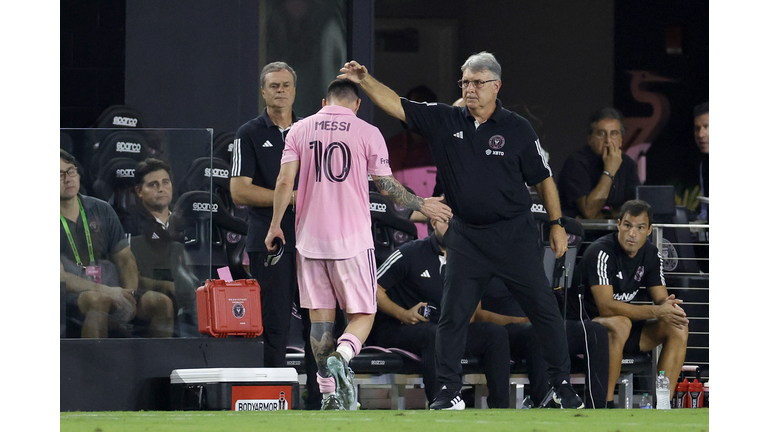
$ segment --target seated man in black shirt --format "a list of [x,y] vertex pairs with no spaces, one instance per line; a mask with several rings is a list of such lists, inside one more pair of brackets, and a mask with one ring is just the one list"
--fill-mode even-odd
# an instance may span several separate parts
[[[535,407],[547,402],[547,393],[550,388],[548,382],[547,365],[543,357],[542,350],[531,324],[519,304],[499,279],[494,278],[487,286],[485,293],[475,315],[475,321],[490,322],[504,326],[508,333],[511,357],[518,362],[525,359],[531,388],[531,400]],[[605,408],[609,358],[608,345],[608,336],[606,328],[588,319],[582,320],[565,320],[570,358],[572,365],[585,364],[584,370],[587,374],[586,384],[587,390],[583,398],[586,408]]]
[[126,232],[134,236],[140,236],[154,228],[153,224],[157,224],[165,230],[168,228],[172,212],[170,206],[173,196],[173,186],[170,175],[170,166],[164,161],[154,158],[148,158],[138,163],[135,172],[135,190],[140,202],[123,223]]
[[171,203],[173,196],[173,187],[170,164],[155,158],[148,158],[138,163],[135,172],[135,191],[140,202],[124,222],[125,232],[131,235],[131,249],[136,257],[139,274],[139,293],[152,292],[160,293],[174,301],[172,313],[183,319],[179,323],[179,333],[183,336],[198,336],[195,290],[200,284],[190,268],[190,260],[183,244],[173,240],[169,228],[172,214]]
[[[684,311],[680,306],[684,301],[668,294],[665,284],[661,255],[656,246],[646,241],[652,230],[652,211],[649,204],[640,200],[629,200],[621,207],[618,223],[618,232],[605,235],[590,245],[586,250],[574,274],[574,287],[569,292],[569,319],[577,319],[583,314],[608,328],[610,361],[607,399],[612,402],[616,382],[621,370],[621,362],[624,355],[632,356],[642,352],[648,352],[663,344],[657,368],[673,378],[679,376],[685,359],[688,335],[688,320]],[[629,304],[637,295],[641,286],[645,287],[654,305]]]
[[[435,367],[440,360],[435,357],[436,334],[443,292],[443,274],[446,250],[442,243],[442,237],[449,224],[432,221],[429,222],[435,231],[426,238],[406,243],[393,253],[378,269],[378,310],[373,327],[368,339],[368,344],[391,348],[399,348],[421,356],[422,373],[427,399],[432,403],[441,390]],[[510,360],[508,340],[505,329],[501,326],[486,322],[473,322],[469,326],[465,356],[479,357],[487,380],[489,393],[487,400],[489,408],[509,408],[509,384]],[[429,312],[428,319],[419,311],[425,307]],[[463,409],[465,403],[461,400],[459,409]]]
[[623,116],[619,111],[613,108],[603,108],[590,116],[588,135],[588,144],[570,156],[565,162],[559,176],[558,185],[563,215],[593,219],[616,218],[618,209],[624,202],[636,196],[636,186],[640,184],[636,163],[628,156],[621,151],[624,133]]

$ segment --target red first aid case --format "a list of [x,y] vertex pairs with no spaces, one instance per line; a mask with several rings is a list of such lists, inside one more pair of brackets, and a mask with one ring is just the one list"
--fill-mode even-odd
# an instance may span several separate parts
[[263,330],[260,297],[260,287],[256,280],[250,279],[243,279],[228,282],[223,280],[206,280],[205,284],[197,289],[196,293],[198,313],[198,325],[200,333],[209,334],[215,337],[240,336],[247,337],[256,337],[262,334]]

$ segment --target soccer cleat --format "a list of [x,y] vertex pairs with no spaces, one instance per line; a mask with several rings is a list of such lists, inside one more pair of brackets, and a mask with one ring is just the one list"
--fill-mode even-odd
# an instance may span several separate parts
[[463,410],[465,407],[465,403],[462,398],[460,391],[449,391],[446,386],[443,386],[440,392],[433,402],[429,406],[430,410]]
[[581,409],[585,407],[581,399],[568,381],[563,380],[558,389],[555,390],[553,395],[552,400],[563,409]]
[[336,393],[339,397],[339,399],[345,410],[351,410],[353,405],[357,403],[356,389],[353,381],[354,373],[339,352],[334,351],[326,360],[326,364],[331,374],[334,378],[336,383]]
[[321,410],[345,410],[336,393],[332,393],[329,397],[323,399],[321,405]]

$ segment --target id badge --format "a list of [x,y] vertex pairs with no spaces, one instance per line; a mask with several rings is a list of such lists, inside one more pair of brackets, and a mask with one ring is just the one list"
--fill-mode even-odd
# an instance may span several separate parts
[[86,278],[98,284],[102,284],[102,278],[101,267],[97,265],[90,265],[85,267],[85,274]]

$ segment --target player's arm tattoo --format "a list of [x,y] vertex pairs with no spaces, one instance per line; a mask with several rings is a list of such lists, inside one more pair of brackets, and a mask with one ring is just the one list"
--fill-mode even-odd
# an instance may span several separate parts
[[319,373],[321,377],[329,377],[330,373],[325,362],[329,356],[334,350],[333,328],[334,322],[319,322],[311,324],[310,337],[311,346],[315,357]]
[[411,210],[420,211],[424,204],[424,199],[409,192],[400,184],[400,182],[391,175],[389,176],[374,177],[374,182],[378,190],[384,195],[390,198],[393,202]]

